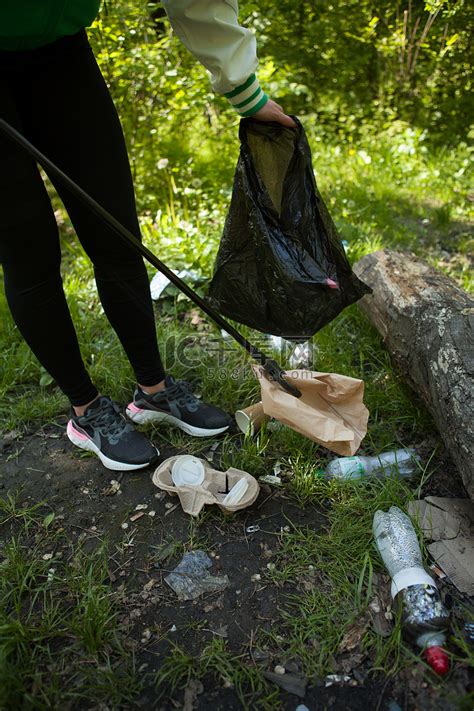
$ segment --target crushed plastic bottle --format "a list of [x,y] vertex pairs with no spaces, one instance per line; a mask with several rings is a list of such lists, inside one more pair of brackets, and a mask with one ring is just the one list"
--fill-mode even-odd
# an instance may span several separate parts
[[418,540],[410,518],[397,507],[392,506],[388,512],[378,511],[374,514],[373,529],[376,544],[388,572],[392,580],[392,598],[402,605],[402,628],[405,636],[423,650],[425,660],[438,675],[445,675],[449,670],[449,658],[443,647],[446,641],[446,631],[449,625],[449,613],[444,606],[434,580],[424,569]]
[[420,460],[414,449],[400,449],[394,451],[386,452],[379,455],[371,457],[367,456],[358,456],[338,458],[331,461],[327,466],[324,473],[327,478],[346,479],[356,479],[366,477],[384,477],[392,475],[400,478],[412,476],[415,471]]

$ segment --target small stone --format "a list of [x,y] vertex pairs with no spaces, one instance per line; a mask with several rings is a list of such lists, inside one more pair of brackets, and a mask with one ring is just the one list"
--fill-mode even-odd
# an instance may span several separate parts
[[267,563],[267,569],[271,571],[275,570],[276,566],[275,563]]
[[135,508],[136,511],[140,511],[145,510],[148,508],[148,504],[137,504]]
[[281,675],[285,674],[286,670],[284,666],[280,665],[276,665],[274,668],[274,672]]
[[261,575],[257,573],[258,574],[253,574],[251,577],[251,581],[253,582],[257,582],[261,580]]
[[170,628],[170,632],[176,632],[177,630],[177,628],[175,624],[172,624],[174,625]]
[[48,561],[46,560],[51,560],[53,557],[53,553],[45,553],[42,557],[43,560]]
[[148,512],[148,514],[150,517],[154,517],[156,515],[156,511],[152,510]]
[[123,529],[127,529],[129,526],[130,525],[126,522],[125,522],[121,524],[121,528]]

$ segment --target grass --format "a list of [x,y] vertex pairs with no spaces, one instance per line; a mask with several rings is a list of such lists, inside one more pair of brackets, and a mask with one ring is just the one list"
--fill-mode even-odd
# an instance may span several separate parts
[[[109,587],[106,549],[85,550],[62,534],[44,506],[22,507],[12,494],[0,501],[3,538],[0,586],[0,707],[38,709],[92,703],[120,708],[138,698],[145,682],[124,642],[127,635],[120,622],[120,597]],[[263,428],[255,439],[227,435],[219,455],[223,465],[246,469],[257,476],[272,473],[275,463],[282,462],[285,496],[302,507],[318,507],[325,521],[321,529],[297,526],[288,519],[288,528],[279,535],[279,552],[264,578],[284,590],[284,601],[271,631],[260,632],[254,644],[288,657],[299,657],[304,672],[314,679],[329,673],[345,632],[363,618],[374,592],[373,578],[383,571],[370,534],[374,510],[396,504],[404,508],[435,470],[432,462],[426,460],[413,485],[393,480],[358,484],[326,482],[314,475],[328,461],[328,452],[292,430]],[[413,250],[453,277],[465,288],[473,288],[469,258],[472,242],[466,197],[468,148],[463,145],[448,152],[429,148],[424,136],[396,123],[375,135],[369,126],[356,143],[349,139],[341,145],[325,140],[310,116],[305,118],[319,183],[353,260],[380,247]],[[235,127],[225,125],[220,132],[209,131],[184,178],[171,167],[161,170],[157,183],[144,161],[135,165],[145,242],[174,268],[186,267],[209,277],[229,194],[236,144],[226,140]],[[355,305],[313,337],[317,368],[365,379],[365,401],[370,411],[369,431],[361,450],[368,454],[420,442],[434,432],[432,421],[394,368],[378,334]],[[156,306],[158,334],[167,367],[178,377],[193,379],[204,397],[231,412],[257,398],[259,388],[250,371],[250,361],[239,347],[222,338],[217,328],[196,316],[189,303],[172,287]],[[65,288],[87,366],[100,389],[125,404],[134,388],[133,373],[101,310],[90,267],[80,247],[71,238],[66,217],[61,229],[65,256]],[[26,429],[57,420],[66,412],[67,402],[32,355],[11,321],[4,298],[0,295],[0,430]],[[151,682],[162,696],[185,688],[193,678],[234,689],[243,708],[277,709],[278,694],[248,657],[230,652],[222,640],[204,646],[197,657],[174,645]],[[362,650],[373,657],[373,671],[393,676],[414,659],[414,650],[403,643],[397,618],[391,636],[383,639],[368,629],[363,633]],[[149,433],[157,444],[200,455],[209,450],[212,440],[192,440],[177,430],[150,427]],[[153,554],[170,556],[208,543],[202,531],[207,513],[191,525],[187,543],[168,538]],[[450,640],[453,660],[464,664],[473,656],[459,629]],[[68,557],[44,559],[61,537],[71,545]],[[267,351],[269,346],[260,335],[242,327],[243,333]],[[228,160],[216,166],[210,160],[223,143]],[[150,208],[152,196],[161,204],[158,213]],[[288,353],[277,353],[284,367]],[[145,174],[150,178],[144,194]]]
[[50,515],[41,504],[29,508],[18,505],[19,496],[10,495],[4,500],[0,498],[0,523],[2,528],[9,527],[2,553],[0,584],[0,708],[30,708],[41,709],[65,707],[76,702],[102,702],[117,707],[133,698],[140,690],[140,681],[134,670],[133,656],[123,648],[119,636],[123,632],[117,622],[118,601],[108,585],[107,557],[104,548],[86,552],[77,544],[67,557],[58,556],[60,543],[70,543],[57,527],[52,532]]

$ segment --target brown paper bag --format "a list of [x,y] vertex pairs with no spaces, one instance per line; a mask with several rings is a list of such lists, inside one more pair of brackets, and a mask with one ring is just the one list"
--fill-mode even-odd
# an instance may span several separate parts
[[277,383],[268,379],[263,368],[254,365],[253,369],[260,381],[263,407],[265,413],[341,456],[351,456],[355,454],[367,432],[368,410],[363,403],[364,381],[333,373],[326,373],[304,370],[287,371],[285,377],[302,392],[301,398],[297,398],[287,392]]

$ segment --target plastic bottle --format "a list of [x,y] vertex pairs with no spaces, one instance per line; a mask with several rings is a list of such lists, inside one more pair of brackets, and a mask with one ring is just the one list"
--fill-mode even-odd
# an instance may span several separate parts
[[417,464],[420,460],[414,449],[401,449],[384,453],[374,457],[364,456],[358,456],[338,458],[331,461],[327,466],[325,470],[325,476],[329,478],[346,479],[356,479],[364,477],[381,477],[393,475],[400,477],[409,477],[415,472]]
[[449,624],[449,614],[442,602],[435,581],[424,569],[418,540],[410,518],[397,507],[392,506],[387,513],[378,510],[374,515],[373,528],[375,542],[392,581],[392,598],[402,605],[402,628],[405,636],[422,649],[426,661],[438,675],[445,675],[449,669],[449,661],[446,651],[442,648],[446,640],[445,633]]

